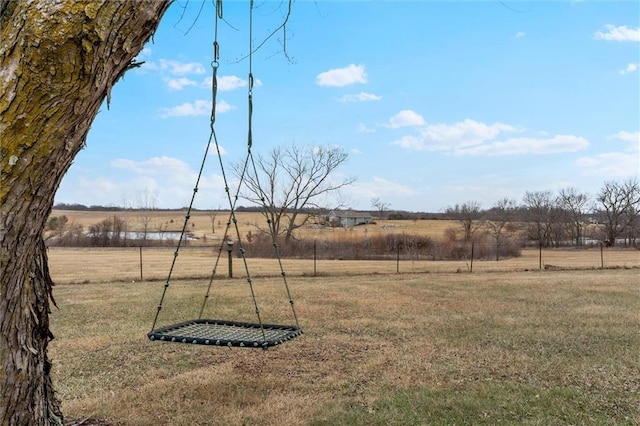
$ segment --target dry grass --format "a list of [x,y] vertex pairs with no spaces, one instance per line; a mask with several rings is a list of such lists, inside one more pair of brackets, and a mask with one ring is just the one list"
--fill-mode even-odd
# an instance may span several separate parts
[[[74,283],[132,281],[140,279],[140,252],[138,248],[99,249],[95,248],[49,248],[49,261],[52,277],[56,283]],[[395,260],[385,261],[361,261],[319,260],[314,264],[313,259],[284,259],[283,264],[288,276],[310,276],[317,275],[328,276],[366,274],[394,274],[398,271],[404,273],[468,272],[472,264],[467,261],[444,261],[402,260],[398,264]],[[640,251],[633,249],[606,249],[602,254],[600,249],[576,250],[547,249],[542,252],[542,267],[550,270],[567,269],[593,269],[602,267],[601,254],[605,268],[640,268]],[[173,278],[205,278],[211,275],[218,250],[197,247],[181,249],[173,274]],[[473,261],[473,272],[540,270],[539,250],[523,250],[521,257],[497,261]],[[176,250],[169,248],[144,248],[142,252],[143,278],[157,280],[166,278]],[[248,259],[249,271],[252,276],[275,276],[279,274],[278,263],[272,259]],[[234,277],[245,277],[241,258],[233,258]],[[223,253],[216,275],[226,276],[228,272],[227,254]]]
[[[321,228],[305,227],[297,230],[297,238],[328,239],[343,238],[347,237],[358,238],[364,235],[372,236],[393,233],[404,233],[413,235],[426,236],[437,239],[442,238],[447,228],[459,226],[456,221],[442,220],[382,220],[377,223],[345,229],[341,228]],[[76,211],[54,210],[50,216],[67,216],[69,223],[79,224],[86,230],[91,226],[115,215],[126,221],[131,231],[141,231],[143,226],[143,216],[149,217],[148,230],[155,231],[161,226],[167,231],[181,231],[184,223],[186,211],[165,211],[161,210],[145,212],[127,211],[114,212],[94,211]],[[222,211],[217,213],[213,222],[215,234],[212,229],[212,218],[209,212],[203,211],[192,212],[187,229],[196,237],[201,238],[207,236],[207,244],[222,238],[226,225],[229,220],[229,213]],[[240,235],[244,237],[249,231],[255,233],[258,227],[263,229],[267,228],[265,220],[261,214],[253,212],[241,212],[236,214]]]
[[[55,339],[52,343],[55,381],[67,418],[104,418],[117,425],[232,425],[251,424],[270,425],[540,424],[639,424],[640,420],[640,296],[636,270],[613,270],[418,274],[310,277],[294,279],[293,289],[304,336],[272,350],[227,349],[147,341],[146,337],[163,284],[159,282],[59,285],[54,291],[60,308],[52,316]],[[207,316],[243,319],[251,316],[246,287],[241,280],[222,280],[216,283],[216,300]],[[203,297],[203,281],[180,281],[171,285],[162,323],[192,316]],[[256,285],[265,320],[284,321],[288,308],[277,280],[264,279]]]

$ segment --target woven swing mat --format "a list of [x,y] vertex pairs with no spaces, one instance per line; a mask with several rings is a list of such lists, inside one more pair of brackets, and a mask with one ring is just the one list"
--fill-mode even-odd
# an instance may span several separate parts
[[184,343],[236,347],[265,348],[281,344],[302,334],[300,326],[285,325],[263,324],[205,319],[198,319],[160,328],[148,333],[149,339],[153,341],[179,342]]

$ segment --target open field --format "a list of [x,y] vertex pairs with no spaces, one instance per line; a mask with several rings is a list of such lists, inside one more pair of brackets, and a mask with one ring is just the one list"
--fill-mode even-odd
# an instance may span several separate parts
[[[142,251],[142,275],[144,280],[161,280],[166,278],[174,256],[174,248],[114,248],[49,248],[49,265],[52,277],[56,283],[78,283],[140,280],[140,254]],[[287,274],[292,277],[310,276],[317,275],[325,276],[367,274],[424,273],[449,272],[467,272],[473,265],[473,272],[539,270],[540,266],[540,252],[536,249],[524,249],[521,257],[495,261],[474,261],[472,266],[469,261],[429,261],[420,259],[379,261],[316,260],[315,265],[313,259],[283,259],[283,265]],[[565,249],[546,249],[542,251],[542,268],[547,270],[572,269],[617,268],[640,268],[640,251],[635,249],[603,249],[596,248],[583,250]],[[179,279],[192,278],[204,279],[210,276],[218,253],[217,249],[197,247],[188,247],[181,250],[172,276]],[[250,274],[255,277],[280,275],[276,259],[253,259],[249,258],[248,262]],[[241,259],[236,257],[233,261],[234,278],[246,276]],[[215,276],[227,276],[228,270],[227,256],[224,252]]]
[[[51,353],[55,384],[67,418],[77,421],[92,418],[119,425],[307,425],[538,424],[640,425],[640,287],[637,269],[411,274],[299,277],[292,284],[298,316],[306,334],[271,350],[232,349],[154,342],[146,340],[164,282],[103,282],[87,275],[90,285],[56,285],[54,293],[60,309],[53,308]],[[219,280],[205,317],[254,321],[247,290],[240,280]],[[200,282],[184,280],[171,284],[161,318],[161,324],[195,317],[204,292]],[[279,280],[268,278],[257,284],[264,321],[288,323],[288,307]]]
[[[296,234],[300,238],[309,238],[318,240],[351,237],[355,238],[366,234],[370,237],[392,233],[405,233],[413,235],[426,236],[436,239],[442,238],[447,228],[459,226],[455,221],[445,220],[382,220],[374,224],[359,226],[346,229],[340,228],[321,228],[307,227],[299,229]],[[66,216],[69,220],[69,224],[74,223],[82,226],[85,231],[91,226],[115,215],[126,221],[128,229],[132,231],[141,231],[143,227],[143,220],[148,218],[148,231],[156,231],[161,228],[166,231],[181,231],[187,211],[169,211],[157,210],[144,212],[130,211],[107,212],[103,211],[78,211],[54,210],[50,216]],[[196,237],[201,239],[206,236],[206,241],[210,243],[222,238],[226,225],[229,220],[229,211],[216,212],[214,217],[208,211],[194,211],[191,215],[186,229]],[[264,217],[260,213],[250,212],[238,212],[236,217],[240,233],[243,237],[250,231],[255,233],[257,228],[267,229]]]

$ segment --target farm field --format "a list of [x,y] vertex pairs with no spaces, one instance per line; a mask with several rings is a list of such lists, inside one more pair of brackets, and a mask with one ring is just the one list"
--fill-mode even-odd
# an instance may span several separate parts
[[[56,337],[51,344],[54,381],[68,421],[124,425],[307,425],[540,424],[631,425],[640,423],[640,295],[637,269],[584,270],[459,273],[339,275],[297,277],[291,284],[298,318],[306,334],[270,350],[232,349],[148,341],[147,336],[163,286],[163,281],[112,282],[87,275],[88,284],[70,285],[59,279],[53,293],[60,308],[52,308],[52,331]],[[219,280],[204,317],[254,321],[246,286],[235,280]],[[200,281],[182,280],[171,284],[160,320],[161,325],[195,317],[204,294]],[[279,280],[266,277],[256,284],[264,322],[291,323]]]
[[[405,233],[413,235],[428,236],[432,238],[442,238],[447,228],[458,226],[455,221],[445,220],[381,220],[374,224],[364,225],[345,229],[341,228],[315,228],[310,226],[299,229],[296,234],[299,238],[324,239],[330,239],[352,237],[359,237],[365,234],[370,236],[394,233]],[[96,224],[115,215],[126,221],[128,229],[132,231],[139,231],[143,229],[143,221],[148,218],[148,231],[156,231],[161,228],[165,231],[181,232],[185,220],[186,211],[170,211],[156,210],[144,212],[130,211],[107,212],[103,211],[78,211],[54,210],[49,217],[66,216],[71,224],[81,225],[86,232],[91,225]],[[208,211],[194,211],[191,215],[187,229],[194,237],[205,240],[203,242],[210,244],[222,238],[226,225],[229,220],[229,211],[215,212],[214,216]],[[266,226],[265,218],[259,213],[251,212],[238,212],[236,217],[239,228],[240,235],[245,236],[249,231],[256,232],[257,226],[265,230]]]

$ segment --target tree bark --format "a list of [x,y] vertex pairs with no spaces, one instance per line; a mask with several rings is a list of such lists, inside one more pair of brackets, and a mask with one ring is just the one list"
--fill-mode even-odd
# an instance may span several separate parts
[[83,148],[91,124],[113,85],[132,65],[132,61],[155,30],[170,1],[120,1],[28,0],[14,1],[0,0],[0,200],[1,204],[0,227],[0,425],[34,425],[63,424],[59,401],[55,398],[50,374],[51,364],[47,355],[47,346],[53,336],[49,329],[49,314],[52,285],[42,233],[51,210],[56,190],[76,154]]

